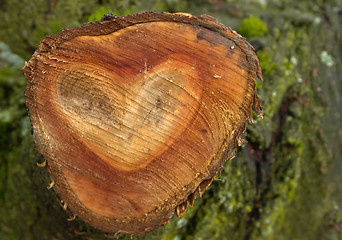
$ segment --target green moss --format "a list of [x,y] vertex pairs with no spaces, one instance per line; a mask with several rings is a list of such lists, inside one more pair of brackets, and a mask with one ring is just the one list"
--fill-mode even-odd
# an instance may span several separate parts
[[153,11],[162,11],[166,9],[168,9],[169,12],[182,12],[187,11],[188,1],[178,0],[155,0],[153,6]]
[[252,38],[253,37],[261,37],[265,35],[268,31],[268,29],[266,24],[264,21],[257,17],[252,16],[244,19],[243,19],[238,29],[238,32],[243,36],[248,39]]
[[106,14],[111,11],[108,7],[104,6],[102,6],[100,7],[88,17],[87,21],[90,22],[96,21],[100,21],[102,17]]
[[56,21],[51,21],[49,25],[50,31],[52,34],[56,34],[62,30],[63,26],[60,22]]
[[[268,76],[272,76],[275,70],[279,69],[279,67],[277,63],[276,64],[268,54],[264,52],[260,51],[258,52],[257,53],[257,58],[258,56],[260,66],[262,70],[263,76],[267,75]],[[269,80],[272,81],[272,79]]]

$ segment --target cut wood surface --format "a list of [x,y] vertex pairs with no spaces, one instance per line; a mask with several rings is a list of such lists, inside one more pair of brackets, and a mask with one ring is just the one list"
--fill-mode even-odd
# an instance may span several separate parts
[[74,214],[97,228],[110,232],[144,233],[167,223],[175,211],[179,217],[210,184],[224,162],[233,156],[233,151],[241,142],[241,135],[245,128],[246,121],[251,122],[251,111],[253,107],[261,114],[260,101],[256,94],[256,77],[261,78],[261,72],[256,55],[245,39],[207,15],[198,17],[187,14],[154,13],[150,12],[105,20],[88,24],[78,28],[62,30],[59,34],[43,39],[39,48],[24,68],[27,84],[26,95],[36,146],[45,158],[56,191]]

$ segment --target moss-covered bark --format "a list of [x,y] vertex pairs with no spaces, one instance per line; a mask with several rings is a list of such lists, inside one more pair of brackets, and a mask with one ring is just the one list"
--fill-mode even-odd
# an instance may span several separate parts
[[[342,197],[340,167],[342,133],[340,129],[342,120],[341,94],[342,30],[342,4],[340,0],[322,1],[283,1],[279,0],[261,1],[173,1],[160,0],[136,1],[46,1],[38,0],[10,1],[0,1],[0,212],[0,239],[104,239],[114,237],[95,230],[80,220],[68,221],[69,213],[64,211],[55,192],[46,189],[50,181],[46,169],[37,167],[36,161],[43,161],[34,148],[24,101],[25,80],[20,69],[38,45],[43,35],[56,33],[63,27],[71,27],[98,19],[108,9],[119,15],[144,10],[188,11],[198,15],[204,13],[212,15],[228,26],[241,31],[256,48],[263,72],[264,83],[258,82],[258,91],[263,101],[264,119],[255,118],[255,124],[247,128],[247,143],[238,153],[236,158],[225,164],[219,177],[221,181],[215,181],[201,199],[196,200],[194,207],[190,208],[182,218],[174,218],[170,224],[138,239],[340,239],[342,232]],[[121,235],[122,240],[131,236]]]

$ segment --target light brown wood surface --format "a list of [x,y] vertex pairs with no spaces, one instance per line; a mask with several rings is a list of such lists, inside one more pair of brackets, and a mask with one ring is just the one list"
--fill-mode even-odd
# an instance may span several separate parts
[[255,91],[255,76],[262,77],[258,62],[251,46],[240,36],[208,16],[195,17],[188,14],[144,13],[89,24],[78,28],[65,30],[54,36],[43,39],[39,48],[23,70],[28,81],[26,90],[27,102],[37,148],[45,158],[57,192],[73,213],[94,226],[109,232],[125,232],[136,234],[147,232],[161,225],[166,224],[175,211],[180,216],[209,185],[217,172],[241,140],[241,134],[245,129],[245,123],[251,119],[251,110],[254,106],[259,112],[260,102]]

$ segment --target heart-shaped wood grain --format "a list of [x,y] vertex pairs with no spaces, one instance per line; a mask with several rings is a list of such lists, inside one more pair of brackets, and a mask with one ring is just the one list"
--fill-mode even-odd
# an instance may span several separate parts
[[232,157],[232,152],[241,141],[241,134],[245,129],[246,121],[251,121],[251,109],[255,108],[261,114],[260,101],[256,94],[256,77],[261,78],[261,72],[256,55],[245,39],[208,16],[197,17],[187,14],[154,13],[150,12],[105,20],[88,24],[78,28],[62,30],[59,34],[43,39],[39,48],[23,69],[28,82],[26,90],[27,104],[32,124],[36,146],[45,158],[57,192],[73,213],[99,229],[110,232],[144,233],[167,223],[175,211],[180,216],[211,183],[215,175],[225,161]]

